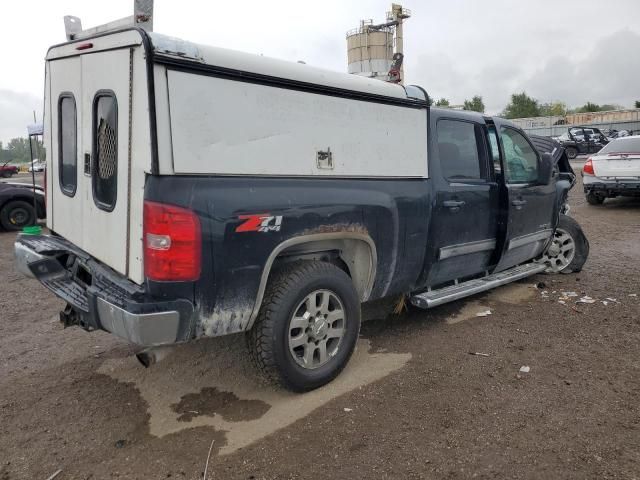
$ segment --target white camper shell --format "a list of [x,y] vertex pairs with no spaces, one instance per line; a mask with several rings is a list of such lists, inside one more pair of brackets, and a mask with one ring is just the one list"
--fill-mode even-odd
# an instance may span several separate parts
[[46,58],[45,140],[48,150],[47,205],[47,227],[139,285],[144,281],[143,250],[143,197],[146,175],[317,176],[364,178],[427,178],[427,136],[426,93],[417,87],[407,87],[236,51],[193,44],[136,28],[127,28],[51,47]]

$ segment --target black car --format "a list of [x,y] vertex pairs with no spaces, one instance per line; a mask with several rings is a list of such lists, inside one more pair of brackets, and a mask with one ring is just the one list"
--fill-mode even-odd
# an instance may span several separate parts
[[596,153],[608,143],[607,137],[597,128],[589,126],[573,126],[568,128],[567,132],[558,137],[558,141],[561,143],[570,159],[576,158],[578,154],[583,154]]
[[4,230],[11,231],[21,230],[25,226],[32,225],[39,219],[46,217],[45,196],[43,188],[36,185],[35,190],[36,209],[34,211],[34,189],[32,185],[19,183],[0,183],[0,225]]

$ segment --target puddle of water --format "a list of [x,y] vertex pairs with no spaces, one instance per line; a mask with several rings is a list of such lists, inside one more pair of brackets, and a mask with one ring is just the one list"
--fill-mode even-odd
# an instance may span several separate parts
[[269,409],[271,405],[259,400],[245,400],[239,399],[234,393],[220,391],[214,387],[205,387],[200,392],[188,394],[182,397],[179,403],[171,405],[173,411],[180,414],[178,421],[190,422],[195,417],[202,415],[209,415],[207,416],[219,415],[225,420],[232,422],[236,422],[244,420],[254,420],[263,416]]
[[489,294],[488,299],[491,301],[496,301],[511,304],[519,304],[534,297],[538,290],[531,283],[513,283],[498,288],[494,290]]
[[411,354],[369,353],[369,340],[361,339],[348,365],[338,378],[324,387],[305,394],[295,394],[264,383],[248,360],[243,339],[240,335],[205,340],[180,346],[164,360],[148,369],[142,368],[134,357],[107,360],[98,371],[119,381],[134,383],[149,406],[151,435],[160,437],[189,428],[209,426],[226,433],[226,443],[219,454],[229,454],[303,418],[322,405],[343,394],[380,379],[404,366],[411,358]]
[[[467,301],[458,312],[446,320],[446,324],[455,324],[467,320],[475,318],[481,319],[486,317],[477,317],[477,314],[490,309],[488,306],[491,302],[495,302],[511,304],[520,304],[532,298],[536,293],[536,289],[533,285],[516,283],[506,285],[490,291],[484,299]],[[492,312],[495,313],[496,308],[491,308]]]

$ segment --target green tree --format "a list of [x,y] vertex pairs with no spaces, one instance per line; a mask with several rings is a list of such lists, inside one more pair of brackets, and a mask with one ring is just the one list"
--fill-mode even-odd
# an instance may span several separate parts
[[524,91],[518,94],[512,94],[510,103],[505,108],[503,112],[503,116],[509,119],[519,118],[534,117],[540,116],[540,106],[537,100],[528,96]]
[[475,94],[470,101],[465,99],[463,109],[477,112],[484,113],[485,109],[485,105],[484,104],[481,96]]
[[576,113],[580,113],[595,112],[600,111],[601,108],[600,105],[591,102],[587,102],[587,103],[577,109],[576,108]]
[[599,105],[591,102],[587,102],[586,104],[571,111],[571,113],[580,113],[597,112],[604,111],[619,110],[624,108],[621,105],[613,104],[607,104]]
[[640,108],[640,100],[636,100],[635,103],[635,108]]
[[[31,161],[31,155],[29,143],[29,138],[20,137],[11,139],[8,143],[5,152],[7,152],[6,159],[5,161],[10,161],[16,163],[25,163]],[[32,142],[33,153],[34,157],[42,160],[46,160],[46,153],[42,141],[33,139]]]
[[567,107],[565,103],[558,101],[555,102],[547,103],[540,105],[540,116],[562,116],[566,115],[567,111]]
[[436,103],[435,105],[438,107],[450,107],[450,103],[448,99],[444,98],[440,98]]

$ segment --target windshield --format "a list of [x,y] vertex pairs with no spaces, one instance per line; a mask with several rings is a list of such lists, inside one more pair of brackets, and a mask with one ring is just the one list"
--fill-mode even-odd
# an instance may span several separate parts
[[600,150],[599,154],[608,154],[631,153],[635,153],[640,154],[640,136],[636,136],[632,137],[627,137],[614,140],[607,144],[604,148]]

